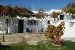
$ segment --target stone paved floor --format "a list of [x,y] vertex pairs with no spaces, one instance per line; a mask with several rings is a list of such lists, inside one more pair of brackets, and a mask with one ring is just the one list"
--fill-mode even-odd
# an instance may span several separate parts
[[[25,42],[18,42],[20,43],[13,42],[15,43],[11,42],[1,42],[2,45],[13,45],[11,46],[16,45],[25,45],[26,44],[33,45],[46,44],[50,43],[50,40],[45,40],[41,41],[28,41],[27,43]],[[66,41],[70,41],[75,42],[75,37],[63,37],[60,39],[64,39]]]

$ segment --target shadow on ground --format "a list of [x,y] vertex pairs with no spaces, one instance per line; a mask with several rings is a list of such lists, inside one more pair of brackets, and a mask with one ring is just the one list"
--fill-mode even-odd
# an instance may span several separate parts
[[0,46],[0,50],[5,50],[11,48],[9,46],[1,45]]

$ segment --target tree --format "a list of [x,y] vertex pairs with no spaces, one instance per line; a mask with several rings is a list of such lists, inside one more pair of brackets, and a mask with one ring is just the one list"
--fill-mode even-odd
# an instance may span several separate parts
[[64,21],[62,22],[56,27],[53,25],[48,25],[47,30],[46,28],[45,36],[48,38],[50,38],[54,41],[57,36],[61,36],[65,33],[62,31],[64,31],[63,27],[64,28],[63,26],[65,25]]
[[3,12],[4,6],[2,5],[0,5],[0,18],[3,14]]
[[20,7],[20,15],[21,17],[25,17],[29,18],[32,14],[35,14],[30,10],[28,10],[28,9],[24,7]]
[[5,19],[6,21],[5,20],[7,27],[6,29],[5,27],[6,33],[8,33],[8,18],[7,17],[11,16],[11,12],[12,8],[11,10],[11,5],[7,5],[6,7],[5,5],[3,12],[6,17]]
[[58,12],[53,11],[51,17],[54,18],[54,22],[56,17],[57,18],[60,13]]
[[18,6],[16,6],[12,8],[12,16],[17,17],[15,16],[19,16],[20,12],[20,10]]
[[38,13],[43,14],[44,12],[44,11],[41,7],[38,11]]
[[44,11],[41,7],[38,11],[38,13],[36,13],[36,17],[39,18],[44,18]]
[[6,7],[5,5],[3,12],[4,10],[4,15],[9,16],[11,15],[11,5],[7,5]]
[[30,14],[35,14],[30,10],[28,10],[28,9],[24,7],[19,7],[21,8],[17,7],[19,6],[11,7],[11,5],[7,5],[7,6],[0,5],[0,16],[4,15],[5,18],[4,19],[6,23],[7,27],[5,30],[6,30],[6,33],[8,33],[8,20],[10,20],[10,17],[15,17],[19,16],[22,17],[26,17],[28,18],[32,15]]
[[75,15],[75,3],[73,2],[74,3],[69,3],[66,5],[67,6],[63,8],[62,11],[73,15],[74,13]]

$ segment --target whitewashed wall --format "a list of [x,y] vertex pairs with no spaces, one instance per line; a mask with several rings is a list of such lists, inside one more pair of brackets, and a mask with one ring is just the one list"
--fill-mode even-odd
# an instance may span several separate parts
[[7,26],[5,22],[5,19],[2,17],[0,17],[0,34],[3,33],[5,33],[5,29]]
[[[71,20],[67,18],[71,16],[67,15],[65,15],[65,17],[68,17],[63,20],[60,20],[56,22],[54,22],[53,18],[47,17],[43,19],[37,19],[38,23],[37,25],[27,25],[27,19],[23,19],[24,21],[24,28],[23,32],[25,33],[26,32],[26,28],[29,28],[31,30],[32,29],[36,29],[38,33],[38,30],[41,30],[42,27],[44,32],[49,24],[47,24],[48,20],[50,20],[51,24],[57,26],[60,22],[65,21],[65,28],[64,35],[61,37],[75,37],[75,24],[75,20]],[[20,19],[16,18],[10,18],[9,23],[10,21],[8,28],[8,33],[17,33],[18,31],[18,20]],[[0,22],[0,26],[1,28],[2,26],[4,31],[4,28],[6,28],[5,20],[2,18],[0,18],[0,21],[1,22],[4,24],[1,26],[1,24]],[[74,22],[74,24],[71,26],[70,27],[70,22]],[[0,30],[0,33],[2,33],[4,32]]]
[[18,19],[14,17],[11,17],[9,20],[8,29],[8,33],[17,33],[18,31]]

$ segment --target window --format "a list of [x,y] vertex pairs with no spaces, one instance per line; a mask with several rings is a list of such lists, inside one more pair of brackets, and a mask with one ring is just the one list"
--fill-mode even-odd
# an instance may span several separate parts
[[73,15],[70,17],[73,19],[75,19],[75,16]]
[[48,20],[48,24],[50,24],[50,20]]
[[60,15],[60,20],[64,20],[64,15]]
[[38,21],[34,20],[28,20],[28,25],[37,25],[38,23]]

